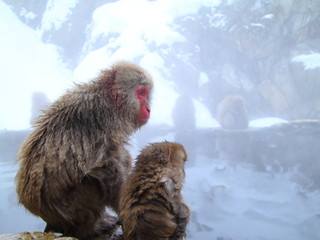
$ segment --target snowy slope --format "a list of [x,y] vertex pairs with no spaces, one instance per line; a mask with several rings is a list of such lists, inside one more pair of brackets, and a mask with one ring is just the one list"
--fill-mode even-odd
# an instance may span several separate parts
[[[4,57],[1,61],[3,69],[0,74],[4,85],[0,90],[4,100],[0,104],[4,117],[0,121],[0,129],[23,129],[29,127],[32,92],[43,91],[48,95],[49,99],[53,101],[68,88],[72,87],[72,81],[85,82],[95,77],[102,68],[108,67],[118,60],[125,60],[134,61],[149,70],[155,80],[155,86],[150,124],[166,123],[172,125],[171,112],[178,95],[174,89],[173,83],[166,80],[166,71],[164,65],[164,61],[158,53],[149,49],[149,43],[170,47],[174,42],[184,41],[183,37],[178,33],[174,31],[170,23],[174,18],[183,15],[197,12],[201,5],[215,6],[219,1],[205,1],[201,2],[193,0],[183,1],[168,1],[164,0],[153,2],[141,0],[135,2],[125,0],[103,5],[94,12],[86,45],[88,49],[78,67],[72,72],[66,68],[59,54],[59,47],[41,42],[41,35],[52,28],[58,29],[63,21],[67,21],[69,13],[78,1],[49,1],[39,30],[35,31],[23,24],[10,10],[8,6],[1,2],[0,14],[6,20],[1,22],[1,42],[0,47]],[[198,116],[198,126],[207,126],[214,122],[208,111],[201,103],[196,101]],[[110,34],[117,34],[115,38],[110,40],[108,44],[98,49],[90,51],[90,47],[97,39]],[[132,7],[138,10],[131,12]],[[122,10],[128,8],[128,12]]]
[[40,38],[36,32],[18,20],[17,16],[13,14],[8,6],[0,1],[0,12],[1,18],[5,20],[0,22],[0,33],[1,37],[0,44],[0,51],[2,55],[0,62],[1,68],[0,75],[1,83],[0,94],[2,98],[0,102],[1,115],[0,122],[0,129],[24,129],[29,127],[29,123],[31,107],[31,97],[33,92],[38,91],[42,91],[46,93],[50,99],[54,99],[58,97],[65,88],[69,87],[72,80],[72,72],[64,67],[60,57],[56,46],[42,43]]
[[72,12],[72,11],[75,6],[79,1],[80,0],[70,0],[66,1],[62,0],[49,0],[47,4],[47,7],[44,15],[42,19],[41,30],[41,32],[49,31],[53,29],[57,30],[61,27],[62,23],[66,21]]
[[[172,125],[171,112],[178,95],[174,89],[173,83],[166,80],[167,73],[164,64],[164,59],[154,50],[149,46],[153,44],[158,47],[163,46],[170,48],[175,42],[181,42],[185,40],[179,33],[175,31],[171,23],[177,17],[197,12],[201,6],[216,6],[220,1],[197,1],[193,0],[183,1],[179,0],[171,1],[164,0],[156,1],[136,0],[138,1],[124,0],[103,5],[93,13],[92,22],[89,28],[88,39],[85,46],[85,52],[88,51],[74,72],[76,79],[86,79],[94,77],[100,69],[110,65],[115,62],[121,60],[127,60],[136,62],[148,70],[154,79],[155,86],[150,124],[157,124],[166,123]],[[210,114],[200,102],[196,103],[199,114],[198,126],[209,125],[213,121]],[[102,47],[92,51],[89,51],[98,39],[109,38],[108,43]],[[202,124],[205,120],[209,123]]]

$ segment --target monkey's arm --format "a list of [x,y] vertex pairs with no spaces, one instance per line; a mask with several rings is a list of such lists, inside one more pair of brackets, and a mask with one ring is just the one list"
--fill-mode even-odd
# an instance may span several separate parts
[[183,201],[180,193],[180,189],[176,187],[173,181],[170,177],[166,176],[161,179],[161,182],[164,184],[165,190],[170,198],[172,199],[172,205],[174,213],[174,215],[176,219],[177,227],[173,235],[172,236],[173,239],[180,239],[185,236],[186,227],[189,221],[190,213],[189,207]]
[[92,168],[90,170],[86,175],[94,184],[97,190],[100,194],[101,199],[105,202],[105,204],[111,207],[115,212],[119,212],[120,191],[123,183],[131,170],[131,156],[129,152],[125,148],[121,148],[115,156],[111,156],[99,165]]
[[234,126],[235,118],[235,114],[232,112],[228,112],[224,114],[221,119],[222,119],[222,125],[225,127],[230,128],[230,126]]
[[172,237],[173,238],[181,239],[181,238],[186,236],[185,231],[186,233],[186,228],[189,221],[190,216],[190,212],[189,208],[183,201],[179,201],[176,206],[177,210],[176,215],[177,227]]
[[138,218],[138,222],[136,230],[136,235],[137,239],[149,239],[160,240],[168,239],[174,232],[177,227],[177,225],[175,222],[174,216],[168,212],[164,211],[161,209],[151,209],[149,210],[145,210],[142,215]]

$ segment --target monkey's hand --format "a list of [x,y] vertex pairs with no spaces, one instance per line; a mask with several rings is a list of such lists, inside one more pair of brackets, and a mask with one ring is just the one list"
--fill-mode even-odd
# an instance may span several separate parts
[[190,215],[190,211],[188,206],[182,201],[183,202],[180,202],[178,207],[177,210],[176,215],[177,227],[174,233],[171,237],[174,239],[181,239],[184,237],[186,237],[186,228],[189,221]]
[[118,218],[115,216],[110,215],[106,213],[99,219],[100,220],[96,223],[94,235],[99,236],[97,235],[106,234],[110,234],[115,231],[117,227],[117,224]]

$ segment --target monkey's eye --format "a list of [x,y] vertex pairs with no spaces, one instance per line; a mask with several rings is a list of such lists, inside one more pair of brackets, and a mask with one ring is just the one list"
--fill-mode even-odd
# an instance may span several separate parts
[[138,98],[142,98],[147,96],[148,88],[147,88],[144,86],[139,86],[135,89],[137,90],[135,91]]

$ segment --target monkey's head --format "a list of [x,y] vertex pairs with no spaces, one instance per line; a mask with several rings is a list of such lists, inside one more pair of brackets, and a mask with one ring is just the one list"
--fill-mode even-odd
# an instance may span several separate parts
[[187,153],[183,146],[181,144],[177,143],[169,142],[165,141],[165,142],[152,143],[143,149],[137,159],[138,159],[137,164],[143,165],[147,165],[151,163],[150,162],[154,163],[168,167],[175,167],[179,169],[183,168],[184,164],[187,159]]
[[244,106],[245,105],[245,101],[243,97],[238,95],[233,95],[235,96],[231,96],[231,97],[233,100],[234,105],[240,106]]
[[111,69],[103,70],[99,78],[103,85],[107,87],[111,101],[115,108],[114,110],[118,113],[120,117],[134,123],[139,127],[147,123],[147,122],[150,117],[150,97],[153,86],[152,78],[147,72],[135,64],[127,62],[118,62],[111,67]]
[[228,95],[223,99],[222,103],[227,104],[231,109],[231,107],[236,108],[241,108],[245,106],[245,100],[242,96],[238,95]]

